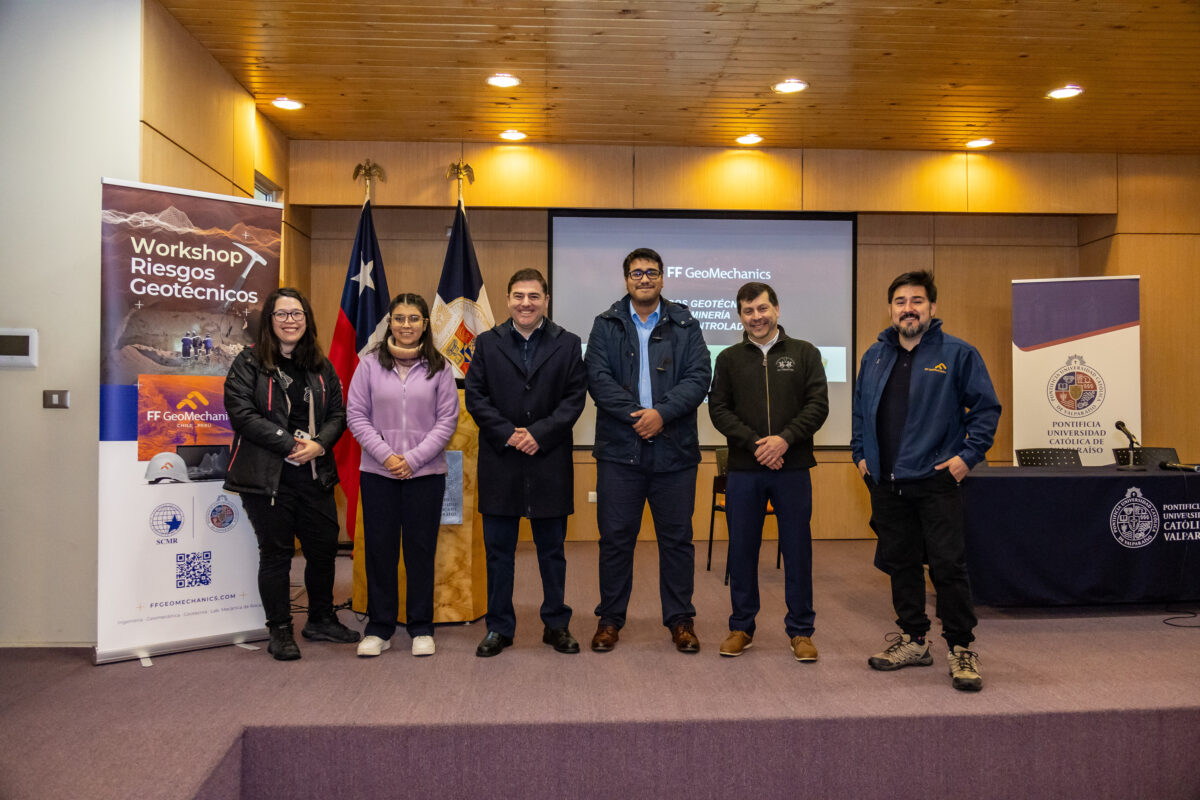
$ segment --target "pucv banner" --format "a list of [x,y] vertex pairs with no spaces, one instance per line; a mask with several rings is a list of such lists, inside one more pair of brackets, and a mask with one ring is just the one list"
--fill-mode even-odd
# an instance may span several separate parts
[[105,179],[102,186],[99,484],[97,663],[264,638],[264,614],[257,592],[257,542],[237,496],[222,490],[233,435],[223,401],[223,380],[234,357],[255,339],[260,303],[278,286],[282,207],[278,204]]
[[1112,448],[1127,447],[1128,439],[1114,427],[1119,420],[1132,430],[1140,432],[1140,335],[1139,276],[1013,281],[1012,293],[1013,451],[1028,448],[1058,448],[1079,450],[1083,465],[1113,464]]

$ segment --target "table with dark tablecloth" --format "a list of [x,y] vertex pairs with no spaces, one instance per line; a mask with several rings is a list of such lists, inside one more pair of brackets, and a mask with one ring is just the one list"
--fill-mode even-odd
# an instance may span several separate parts
[[967,558],[974,597],[978,604],[1027,606],[1164,602],[1200,599],[1200,474],[1158,470],[1125,471],[1109,466],[1073,468],[983,467],[973,470],[964,482]]

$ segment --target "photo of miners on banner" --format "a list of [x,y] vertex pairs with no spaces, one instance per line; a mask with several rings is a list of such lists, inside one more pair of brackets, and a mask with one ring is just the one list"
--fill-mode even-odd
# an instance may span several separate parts
[[100,663],[262,637],[264,615],[257,591],[257,543],[236,495],[222,490],[233,434],[224,405],[224,379],[235,356],[255,341],[262,301],[279,286],[282,205],[105,179],[102,194],[100,385],[99,558],[96,662]]

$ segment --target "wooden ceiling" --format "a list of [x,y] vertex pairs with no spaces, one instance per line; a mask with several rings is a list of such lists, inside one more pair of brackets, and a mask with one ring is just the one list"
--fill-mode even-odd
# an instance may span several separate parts
[[[520,128],[532,143],[734,146],[734,138],[751,131],[765,138],[760,147],[948,150],[984,135],[995,140],[994,151],[1200,153],[1200,0],[823,0],[738,2],[677,0],[421,0],[409,3],[345,0],[159,0],[256,99],[259,109],[293,140],[496,141],[504,129]],[[483,81],[496,71],[514,73],[524,82],[515,89],[493,89]],[[1086,93],[1072,100],[1052,101],[1044,93],[1069,82],[1083,85]],[[785,97],[769,86],[788,76],[806,80],[809,90]],[[269,105],[280,94],[305,102],[301,111],[283,112]]]

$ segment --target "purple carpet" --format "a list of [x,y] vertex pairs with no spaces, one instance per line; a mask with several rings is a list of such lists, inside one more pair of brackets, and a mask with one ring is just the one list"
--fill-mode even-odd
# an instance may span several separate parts
[[[951,689],[940,639],[934,643],[935,666],[881,674],[866,667],[866,656],[882,647],[892,616],[886,579],[870,567],[873,542],[821,541],[814,545],[818,664],[799,664],[791,658],[783,628],[782,574],[774,569],[774,547],[765,545],[761,573],[762,607],[754,648],[736,660],[717,656],[729,609],[720,547],[711,573],[697,571],[695,600],[701,653],[676,654],[659,619],[654,544],[639,543],[631,618],[614,653],[596,654],[585,649],[594,625],[596,544],[568,543],[568,598],[585,652],[566,657],[540,643],[536,560],[529,544],[518,552],[517,644],[494,659],[474,658],[482,625],[439,627],[434,658],[413,659],[402,631],[380,659],[356,659],[353,646],[302,642],[303,660],[278,664],[262,651],[229,647],[158,657],[148,669],[135,661],[92,667],[89,649],[0,649],[0,798],[111,798],[602,797],[754,797],[1200,798],[1200,631],[1164,625],[1165,609],[1144,607],[1004,611],[981,608],[977,643],[986,689],[975,695]],[[338,600],[349,595],[348,563],[339,563]],[[362,628],[348,611],[342,620]]]

